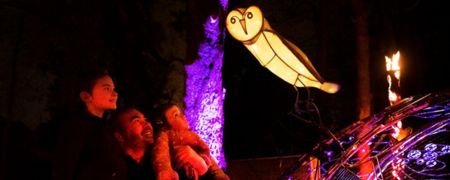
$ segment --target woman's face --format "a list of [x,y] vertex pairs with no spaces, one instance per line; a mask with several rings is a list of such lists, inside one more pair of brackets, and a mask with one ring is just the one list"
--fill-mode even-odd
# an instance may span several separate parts
[[104,111],[109,110],[113,110],[117,108],[116,102],[118,97],[118,93],[115,91],[115,87],[112,79],[110,76],[106,75],[98,79],[97,80],[92,89],[89,100],[85,103],[90,103],[91,107],[95,108],[96,109]]

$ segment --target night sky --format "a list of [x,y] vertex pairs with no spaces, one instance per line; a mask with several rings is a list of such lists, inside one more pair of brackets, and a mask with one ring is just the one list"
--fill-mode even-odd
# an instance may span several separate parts
[[[202,25],[208,14],[216,14],[225,17],[226,13],[219,10],[219,5],[210,1],[191,0],[157,1],[144,0],[90,1],[86,0],[68,1],[41,0],[36,2],[14,1],[2,1],[0,8],[0,115],[3,135],[2,156],[10,152],[5,147],[7,137],[20,138],[32,137],[48,143],[49,129],[71,102],[71,82],[87,66],[101,65],[109,67],[117,82],[122,104],[137,104],[151,117],[153,104],[167,97],[178,100],[183,96],[184,82],[178,77],[185,77],[183,66],[192,63],[196,56],[198,44],[202,41]],[[341,85],[341,90],[335,94],[329,94],[313,89],[299,89],[298,94],[294,88],[261,66],[245,47],[225,32],[223,78],[226,91],[225,106],[225,153],[228,159],[240,159],[298,154],[306,152],[322,138],[330,138],[315,125],[321,120],[323,127],[335,132],[357,120],[356,99],[355,18],[350,1],[331,0],[309,1],[297,0],[230,1],[229,9],[255,4],[259,6],[274,29],[305,52],[321,75],[327,80]],[[441,1],[405,0],[365,1],[368,20],[370,59],[370,72],[373,113],[381,111],[388,106],[384,56],[400,51],[402,64],[401,94],[405,97],[418,94],[447,90],[450,86],[447,64],[450,50],[450,33],[449,9]],[[14,131],[13,127],[24,131],[21,136],[5,135]],[[305,103],[309,90],[309,97],[319,110]],[[293,111],[302,112],[303,120],[292,115]],[[297,95],[300,103],[295,107]],[[166,89],[178,89],[172,93]]]

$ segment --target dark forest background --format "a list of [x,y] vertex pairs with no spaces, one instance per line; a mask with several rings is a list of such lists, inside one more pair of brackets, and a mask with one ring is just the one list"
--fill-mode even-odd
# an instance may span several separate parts
[[[228,12],[221,10],[219,3],[211,0],[116,0],[112,1],[98,0],[38,0],[34,1],[20,0],[0,0],[0,84],[1,172],[13,166],[24,167],[10,162],[27,162],[31,159],[45,159],[46,154],[39,154],[39,149],[51,146],[51,133],[55,123],[72,106],[74,99],[72,81],[77,79],[78,74],[93,66],[104,66],[109,68],[116,82],[121,104],[135,103],[151,117],[154,103],[162,99],[181,100],[184,94],[185,65],[190,64],[196,59],[198,46],[203,40],[203,25],[210,13],[224,18]],[[294,88],[261,67],[244,46],[224,32],[224,58],[223,77],[226,90],[224,144],[227,160],[289,155],[307,152],[320,139],[329,137],[314,125],[291,115],[295,108],[297,93]],[[388,105],[384,56],[401,51],[402,68],[401,93],[403,97],[424,93],[446,90],[450,85],[447,64],[450,47],[448,9],[442,1],[404,0],[368,0],[363,2],[367,18],[370,55],[370,88],[373,112],[378,112]],[[334,133],[358,119],[356,81],[357,74],[355,48],[355,10],[350,0],[284,0],[252,1],[230,0],[228,10],[253,4],[259,5],[273,28],[304,51],[324,78],[340,84],[342,89],[336,94],[331,95],[310,88],[310,97],[317,106],[323,125]],[[303,112],[316,121],[318,116],[309,106],[299,106]],[[307,99],[307,91],[301,88],[298,94],[301,103]]]

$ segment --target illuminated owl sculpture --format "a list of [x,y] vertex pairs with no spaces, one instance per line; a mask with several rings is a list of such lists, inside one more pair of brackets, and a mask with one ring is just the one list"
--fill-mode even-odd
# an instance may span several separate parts
[[237,40],[242,42],[249,51],[257,58],[261,65],[267,68],[273,73],[285,81],[298,87],[314,87],[322,90],[328,93],[336,93],[339,89],[339,85],[337,84],[325,81],[316,70],[308,58],[297,46],[285,39],[271,28],[268,22],[264,17],[262,11],[256,6],[251,6],[246,9],[240,8],[233,10],[227,15],[226,22],[226,26],[230,34]]

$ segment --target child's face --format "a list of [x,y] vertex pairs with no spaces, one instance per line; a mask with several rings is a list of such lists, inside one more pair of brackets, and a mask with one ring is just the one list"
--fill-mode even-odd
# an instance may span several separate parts
[[167,122],[171,127],[172,128],[176,130],[185,130],[189,129],[189,126],[186,118],[184,114],[180,108],[178,107],[179,106],[173,105],[165,111],[165,116],[167,120]]
[[110,76],[103,76],[97,80],[90,94],[90,99],[85,103],[90,103],[92,107],[96,108],[96,109],[105,111],[108,110],[113,110],[117,108],[116,103],[118,97],[118,93],[115,91],[115,87],[113,82]]

